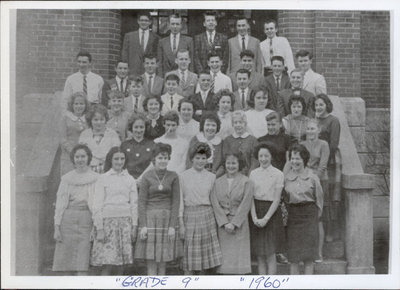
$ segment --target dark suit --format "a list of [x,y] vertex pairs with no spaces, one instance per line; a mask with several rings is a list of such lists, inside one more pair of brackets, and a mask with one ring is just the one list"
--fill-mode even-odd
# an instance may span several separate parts
[[204,104],[200,93],[200,92],[196,93],[188,98],[194,103],[194,113],[198,110],[202,110],[202,114],[198,115],[194,114],[193,117],[195,120],[200,121],[202,115],[206,112],[212,111],[215,112],[217,111],[217,105],[216,101],[214,97],[214,93],[211,91],[209,91],[206,98],[205,102]]
[[143,56],[150,53],[156,56],[159,37],[158,35],[150,31],[148,40],[144,53],[140,44],[140,40],[139,31],[134,31],[132,32],[126,33],[123,41],[122,52],[122,59],[128,62],[130,73],[136,75],[140,75],[144,73],[143,60],[144,62]]
[[[184,84],[180,80],[179,85],[176,93],[184,97],[188,97],[193,95],[194,94],[198,79],[196,74],[192,72],[188,71],[187,72],[187,78]],[[180,77],[179,69],[174,71],[172,71],[165,74],[165,77],[171,74],[174,74]],[[166,88],[164,88],[164,93],[166,93]]]
[[221,33],[216,32],[214,38],[212,45],[211,46],[209,42],[207,32],[202,32],[204,33],[199,34],[194,37],[194,50],[195,48],[194,63],[196,72],[199,73],[204,70],[210,70],[207,63],[208,59],[207,58],[208,54],[212,51],[216,51],[221,57],[222,62],[223,62],[221,70],[224,74],[227,68],[228,62],[229,53],[228,48],[228,41],[227,36]]
[[[276,111],[278,109],[278,105],[277,101],[278,97],[278,88],[277,88],[275,79],[273,75],[274,74],[271,74],[265,78],[267,88],[268,96],[268,103],[267,108],[271,109]],[[279,80],[280,86],[279,90],[289,89],[291,86],[288,76],[284,74],[282,74]]]
[[[118,86],[117,81],[115,77],[113,78],[105,81],[105,82],[102,89],[102,95],[101,104],[102,104],[108,108],[108,102],[109,98],[107,94],[108,91],[120,91],[119,84]],[[127,97],[129,92],[130,80],[127,80],[123,93],[125,94],[125,97]]]
[[[267,88],[264,76],[262,74],[252,71],[250,75],[249,89],[250,88],[256,91],[260,89],[266,91]],[[239,88],[238,87],[236,79],[236,73],[233,73],[228,76],[232,79],[233,89],[233,91],[235,91]]]
[[[159,75],[163,77],[165,73],[174,70],[178,68],[177,64],[175,63],[176,53],[172,52],[171,43],[170,35],[160,40],[158,44],[158,50],[157,55],[159,64],[158,67]],[[184,49],[189,50],[190,58],[193,59],[194,52],[193,47],[193,41],[191,37],[180,34],[179,41],[177,45],[177,51]],[[192,71],[194,66],[192,61],[189,66],[189,70]]]
[[147,97],[151,95],[161,96],[163,92],[164,86],[164,79],[156,75],[154,76],[153,83],[151,90],[151,92],[149,92],[147,79],[146,78],[145,74],[142,75],[143,80],[143,84],[142,93],[143,96]]
[[[236,36],[228,40],[229,51],[228,66],[227,72],[230,73],[235,72],[239,69],[241,65],[240,54],[242,49],[239,43],[239,39],[237,35]],[[262,63],[260,47],[259,48],[260,43],[258,39],[249,35],[249,40],[246,48],[252,51],[255,55],[254,59],[253,68],[256,72],[262,73]]]
[[241,90],[239,93],[239,90],[234,91],[233,93],[235,97],[233,109],[236,110],[245,110],[249,109],[248,102],[248,101],[253,90],[250,88],[249,88],[246,96],[245,97],[245,104],[244,108],[242,105],[242,101]]
[[311,93],[303,89],[299,90],[287,89],[285,89],[278,92],[278,107],[277,109],[282,116],[283,117],[284,117],[291,113],[289,106],[289,101],[290,97],[295,91],[300,92],[300,97],[301,95],[304,99],[306,104],[306,115],[312,118],[315,116],[315,112],[314,105],[315,96]]

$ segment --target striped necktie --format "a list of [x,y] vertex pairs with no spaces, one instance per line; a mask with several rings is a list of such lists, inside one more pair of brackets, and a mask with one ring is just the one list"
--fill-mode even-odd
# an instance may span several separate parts
[[86,96],[87,96],[87,77],[85,74],[83,77],[83,91]]

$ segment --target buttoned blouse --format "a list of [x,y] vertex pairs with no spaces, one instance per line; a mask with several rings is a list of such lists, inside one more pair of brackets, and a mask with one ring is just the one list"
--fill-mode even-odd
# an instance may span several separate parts
[[302,146],[303,144],[310,153],[310,157],[307,165],[313,172],[316,175],[322,180],[328,180],[327,168],[328,164],[329,156],[330,153],[328,144],[325,140],[317,139],[312,141],[308,140],[301,142]]
[[93,199],[95,191],[95,184],[100,174],[93,172],[90,168],[87,172],[81,173],[77,173],[75,169],[62,176],[60,184],[57,193],[54,221],[55,225],[60,225],[62,220],[63,215],[65,211],[68,207],[83,207],[88,206],[91,211],[92,209]]
[[136,182],[126,169],[119,173],[112,169],[111,169],[100,176],[97,182],[96,181],[95,194],[93,200],[93,221],[97,229],[103,229],[103,219],[113,217],[131,217],[132,225],[136,226],[138,223],[138,195]]
[[84,116],[80,117],[75,116],[71,111],[65,111],[63,119],[61,123],[61,143],[64,150],[69,153],[78,142],[81,132],[87,128],[87,124]]
[[211,191],[214,185],[216,179],[216,175],[204,169],[200,172],[192,168],[191,168],[179,174],[179,178],[181,193],[180,212],[179,216],[183,218],[184,207],[190,206],[211,205],[210,196]]
[[296,173],[292,170],[289,170],[287,174],[285,175],[284,188],[287,195],[289,205],[290,204],[299,204],[309,202],[315,202],[321,212],[323,208],[323,193],[318,177],[312,173],[311,169],[305,168],[301,174]]
[[153,159],[152,151],[154,147],[154,141],[146,138],[142,139],[142,141],[138,142],[134,138],[124,141],[121,145],[122,152],[125,152],[126,160],[126,166],[129,173],[137,180],[141,175],[151,163],[152,157]]
[[274,201],[275,197],[275,192],[279,191],[280,192],[282,191],[284,184],[284,176],[282,172],[276,168],[271,165],[266,168],[259,167],[255,169],[251,172],[249,177],[253,182],[255,186],[254,195],[254,199],[266,201]]

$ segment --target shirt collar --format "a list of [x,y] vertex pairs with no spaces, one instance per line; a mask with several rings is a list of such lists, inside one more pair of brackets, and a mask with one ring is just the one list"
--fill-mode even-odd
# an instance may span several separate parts
[[120,82],[122,80],[124,81],[128,78],[121,79],[117,74],[116,77],[117,82]]
[[[241,42],[242,40],[243,35],[242,37],[242,35],[238,34],[238,38]],[[247,41],[249,36],[248,35],[247,33],[245,36],[244,34],[245,40],[246,41]]]
[[231,117],[231,112],[226,113],[228,114],[222,115],[218,110],[217,114],[220,119],[226,119]]
[[213,145],[219,145],[221,142],[222,141],[220,137],[216,135],[213,139],[209,140],[207,140],[202,132],[201,132],[196,135],[197,139],[201,142],[207,143],[211,143]]
[[115,175],[126,176],[127,174],[127,170],[125,169],[121,170],[123,171],[119,173],[117,172],[112,168],[110,170],[105,173],[105,175],[110,175],[108,176]]
[[[249,89],[249,87],[247,87],[244,89],[244,92],[247,96]],[[239,88],[239,91],[242,95],[243,89],[242,88]]]
[[303,179],[301,180],[306,180],[310,178],[311,176],[311,171],[307,168],[305,168],[303,172],[300,174],[295,173],[293,170],[289,170],[289,171],[286,175],[286,179],[293,181],[297,179],[298,178]]
[[80,117],[78,117],[71,112],[70,111],[66,111],[65,114],[65,116],[69,117],[72,121],[77,121],[79,118],[82,122],[86,122],[85,117],[84,115]]
[[149,31],[149,29],[143,30],[144,29],[139,28],[139,34],[142,34],[144,30],[145,33],[146,35]]
[[[150,75],[150,74],[149,75],[146,71],[145,73],[146,79],[149,79]],[[154,79],[155,74],[154,72],[152,75],[151,73],[151,75]]]
[[[91,70],[90,69],[86,75],[87,76],[87,77],[91,74]],[[85,76],[84,74],[82,74],[79,70],[78,72],[82,77]]]
[[[173,35],[175,34],[171,33],[170,34],[170,39],[173,39]],[[176,38],[179,38],[180,37],[180,33],[177,33],[176,36]]]
[[233,132],[232,136],[235,138],[243,138],[241,139],[247,138],[250,134],[247,132],[243,133],[240,137],[236,132]]

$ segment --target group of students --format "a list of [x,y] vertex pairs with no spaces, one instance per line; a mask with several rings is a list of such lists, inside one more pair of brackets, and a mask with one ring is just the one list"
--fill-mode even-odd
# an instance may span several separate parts
[[[313,92],[304,83],[304,77],[310,69],[311,55],[303,50],[296,55],[299,65],[286,73],[284,57],[271,56],[271,73],[265,77],[253,70],[255,55],[250,49],[240,51],[240,68],[230,76],[222,74],[223,58],[220,52],[212,51],[207,54],[208,69],[195,74],[187,70],[192,59],[188,49],[176,50],[177,70],[166,73],[163,79],[157,74],[158,58],[151,54],[143,55],[143,75],[129,75],[131,68],[126,60],[116,61],[116,77],[106,82],[90,71],[91,55],[82,51],[77,56],[79,71],[66,80],[62,105],[65,110],[61,131],[62,158],[61,169],[63,175],[57,195],[55,215],[55,249],[53,271],[71,271],[86,274],[90,265],[100,267],[104,275],[121,274],[125,265],[131,265],[136,258],[146,261],[148,275],[165,275],[167,262],[179,261],[185,274],[213,273],[230,274],[251,274],[251,258],[256,256],[259,274],[277,274],[277,256],[290,261],[292,274],[299,274],[299,262],[304,261],[306,274],[313,274],[313,261],[321,261],[324,241],[332,242],[335,222],[339,215],[340,192],[330,185],[329,175],[334,175],[340,131],[339,120],[331,114],[333,107],[326,93],[314,93],[325,86],[325,81],[316,81]],[[267,36],[273,26],[266,22]]]

